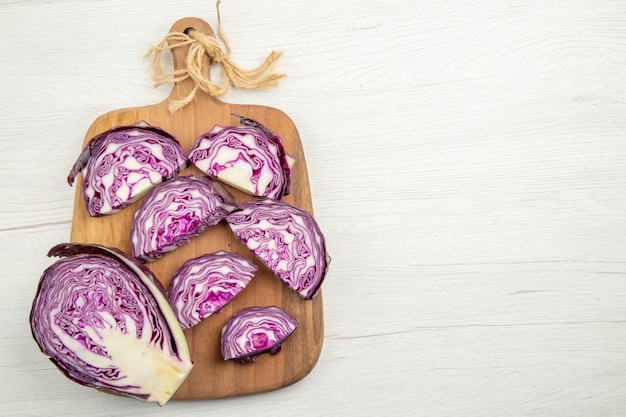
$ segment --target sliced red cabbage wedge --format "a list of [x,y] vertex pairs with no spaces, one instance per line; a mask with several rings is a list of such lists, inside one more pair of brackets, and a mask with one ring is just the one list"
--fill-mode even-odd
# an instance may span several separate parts
[[191,175],[184,177],[177,177],[157,185],[141,203],[134,215],[130,233],[131,246],[133,255],[142,262],[154,261],[167,253],[188,242],[191,238],[200,234],[209,228],[214,226],[236,207],[236,202],[233,196],[220,184],[203,175]]
[[80,384],[164,405],[170,399],[192,368],[189,349],[183,332],[163,293],[162,286],[150,271],[131,257],[116,249],[98,245],[62,244],[52,248],[48,255],[63,257],[45,270],[40,280],[30,315],[31,330],[34,338],[43,353],[70,379]]
[[241,205],[227,216],[226,220],[236,236],[286,285],[295,291],[303,298],[310,300],[318,293],[329,267],[330,258],[326,250],[325,239],[314,218],[304,210],[284,202],[265,199],[247,202]]
[[86,205],[87,213],[91,216],[100,216],[116,213],[148,193],[153,186],[174,176],[187,166],[187,160],[176,138],[159,128],[151,126],[145,122],[132,125],[115,127],[92,138],[88,143],[75,163],[68,177],[68,183],[72,186],[78,173],[82,173],[83,177],[81,192]]
[[298,323],[294,317],[278,307],[271,306],[269,307],[247,307],[234,314],[223,328],[221,338],[221,350],[225,361],[231,360],[243,363],[253,363],[258,355],[267,352],[274,356],[281,350],[281,344],[298,328]]
[[279,136],[258,122],[239,115],[242,125],[236,126],[221,126],[217,125],[210,131],[199,137],[188,153],[188,158],[194,165],[207,174],[245,193],[277,200],[291,193],[291,168],[296,160],[287,153]]
[[213,253],[203,255],[189,260],[183,264],[173,277],[166,295],[184,331],[185,330],[199,323],[214,313],[218,312],[246,287],[259,268],[244,257],[237,254],[223,251]]

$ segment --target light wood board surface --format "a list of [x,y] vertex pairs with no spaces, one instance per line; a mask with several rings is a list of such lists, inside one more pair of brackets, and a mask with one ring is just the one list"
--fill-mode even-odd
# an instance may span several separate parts
[[265,105],[285,111],[297,127],[306,160],[316,219],[325,232],[332,264],[323,288],[324,334],[322,353],[310,374],[292,386],[262,394],[214,400],[172,401],[163,408],[99,393],[69,382],[40,354],[29,333],[27,318],[37,280],[51,261],[44,256],[50,247],[70,238],[75,190],[64,182],[87,130],[100,114],[163,102],[171,92],[168,88],[152,89],[146,53],[180,17],[198,16],[217,28],[213,2],[29,0],[0,2],[0,246],[2,250],[0,308],[3,325],[0,354],[0,416],[178,416],[323,416],[623,417],[626,409],[626,130],[626,3],[622,1],[373,0],[330,2],[269,0],[262,2],[227,0],[221,2],[222,23],[233,49],[232,58],[245,69],[255,66],[273,49],[284,51],[277,68],[288,75],[278,87],[257,91],[232,90],[222,99],[228,103]]

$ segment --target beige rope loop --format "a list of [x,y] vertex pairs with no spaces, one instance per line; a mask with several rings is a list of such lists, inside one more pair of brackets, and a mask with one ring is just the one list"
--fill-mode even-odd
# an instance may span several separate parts
[[[236,87],[250,89],[263,88],[277,85],[279,79],[286,75],[274,72],[278,60],[283,53],[272,51],[261,65],[249,70],[241,69],[229,56],[230,46],[221,28],[221,21],[219,13],[219,0],[216,5],[218,9],[218,31],[226,47],[227,52],[224,52],[215,38],[195,30],[190,30],[186,33],[174,32],[169,33],[159,44],[148,51],[147,56],[153,55],[151,63],[155,88],[161,85],[177,83],[191,78],[195,85],[192,91],[184,98],[170,102],[168,109],[173,114],[180,110],[194,99],[199,90],[212,97],[219,97],[225,94],[230,87],[231,83]],[[186,68],[164,73],[161,64],[161,52],[189,46],[186,62]],[[204,64],[208,56],[209,65],[216,64],[221,66],[223,85],[212,82],[209,78],[209,69]]]

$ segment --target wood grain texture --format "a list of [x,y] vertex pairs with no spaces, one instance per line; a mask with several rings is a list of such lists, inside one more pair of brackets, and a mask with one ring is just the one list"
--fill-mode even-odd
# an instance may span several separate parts
[[[235,396],[275,390],[292,384],[304,378],[314,367],[319,357],[323,341],[323,312],[321,292],[311,301],[305,300],[281,283],[234,235],[228,226],[223,222],[156,261],[145,264],[167,288],[172,276],[188,260],[205,254],[223,250],[240,254],[255,263],[260,269],[246,289],[217,314],[185,331],[194,367],[172,399],[202,399]],[[170,101],[186,96],[194,87],[193,81],[188,79],[175,84],[169,97],[164,101],[155,105],[111,111],[98,118],[87,131],[83,148],[91,138],[115,126],[133,125],[142,121],[161,128],[173,135],[179,140],[184,152],[191,148],[197,138],[217,125],[226,126],[239,124],[237,114],[260,122],[280,136],[286,149],[296,160],[292,173],[293,191],[282,200],[312,213],[312,204],[305,158],[296,126],[283,111],[265,106],[229,104],[203,94],[197,94],[194,100],[173,116],[167,108]],[[294,316],[299,324],[297,331],[284,343],[280,355],[261,355],[252,366],[224,360],[220,350],[221,330],[232,315],[243,308],[251,306],[278,306]],[[89,217],[81,192],[82,177],[77,181],[71,235],[71,242],[102,244],[131,253],[130,233],[133,216],[142,199],[116,214],[99,217]],[[214,37],[213,31],[207,23],[197,18],[182,18],[173,25],[170,32],[183,32],[188,27]],[[188,48],[173,49],[174,69],[184,69]],[[240,204],[253,197],[226,186]],[[190,166],[179,175],[202,174],[197,168]]]
[[[0,416],[83,416],[85,408],[94,416],[356,416],[624,417],[626,406],[626,222],[626,3],[618,0],[594,1],[347,0],[340,2],[226,0],[220,6],[235,60],[243,67],[254,67],[270,49],[284,50],[278,69],[288,75],[278,87],[260,91],[231,90],[224,99],[232,103],[257,103],[285,110],[296,124],[306,156],[316,219],[325,232],[333,264],[324,285],[324,346],[317,365],[307,377],[290,387],[258,395],[207,401],[173,401],[161,409],[129,400],[96,393],[66,381],[37,351],[25,323],[37,279],[50,261],[43,256],[52,245],[69,238],[74,190],[63,183],[85,132],[96,116],[121,107],[134,107],[165,100],[170,90],[151,88],[145,53],[180,16],[199,16],[216,25],[212,3],[195,0],[179,0],[176,4],[143,0],[95,2],[33,0],[0,3],[0,91],[0,192],[0,247],[2,251],[0,313],[4,324],[0,347],[0,380],[7,388],[0,402]],[[48,163],[36,164],[32,148],[40,145]]]

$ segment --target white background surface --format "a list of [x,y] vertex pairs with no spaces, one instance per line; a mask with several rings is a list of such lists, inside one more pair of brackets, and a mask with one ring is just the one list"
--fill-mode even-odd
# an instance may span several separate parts
[[263,1],[225,0],[221,7],[224,28],[233,47],[233,58],[243,67],[255,66],[272,48],[285,51],[278,68],[289,76],[276,88],[260,91],[230,91],[224,101],[270,105],[287,112],[298,126],[307,158],[316,217],[325,233],[333,260],[324,288],[325,338],[321,358],[311,374],[293,386],[271,393],[217,401],[169,402],[164,408],[102,394],[67,381],[40,352],[30,336],[28,312],[40,274],[52,261],[44,255],[52,245],[69,240],[74,190],[64,181],[80,149],[85,131],[97,116],[113,109],[157,103],[169,94],[168,88],[152,89],[145,51],[160,40],[178,18],[197,15],[217,27],[213,1],[174,1],[0,0],[0,263],[2,332],[0,338],[0,414],[8,416],[376,416],[626,416],[626,83],[626,1],[570,0]]

